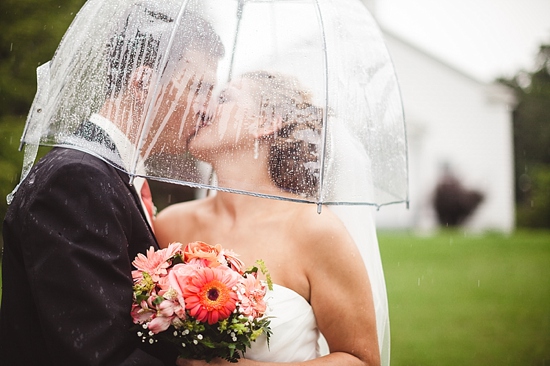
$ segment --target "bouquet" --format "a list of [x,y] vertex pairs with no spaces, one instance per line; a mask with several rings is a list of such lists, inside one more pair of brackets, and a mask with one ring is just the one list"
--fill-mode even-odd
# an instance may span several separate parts
[[[178,349],[181,358],[209,360],[218,357],[235,363],[260,335],[265,334],[268,341],[271,334],[270,321],[264,314],[267,306],[265,301],[266,287],[271,289],[272,283],[262,260],[256,261],[257,265],[245,271],[243,262],[237,258],[235,253],[218,245],[213,246],[202,242],[192,242],[183,247],[181,243],[170,244],[167,248],[156,251],[151,247],[145,255],[139,254],[132,263],[136,269],[132,272],[134,283],[131,315],[138,328],[137,334],[145,342],[154,343],[160,341],[173,343]],[[265,275],[267,280],[261,282],[258,278],[258,267]]]

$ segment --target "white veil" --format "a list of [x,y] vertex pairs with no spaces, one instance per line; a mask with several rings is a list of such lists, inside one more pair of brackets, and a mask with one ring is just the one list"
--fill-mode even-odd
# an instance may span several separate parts
[[336,213],[343,222],[350,233],[359,249],[368,272],[371,285],[373,298],[375,307],[378,339],[381,357],[381,365],[385,366],[389,365],[390,355],[390,330],[388,304],[385,281],[384,276],[376,231],[372,214],[373,207],[369,206],[332,206],[331,210]]
[[[388,366],[390,362],[390,330],[388,305],[385,281],[373,214],[375,207],[366,205],[335,205],[329,207],[343,222],[359,249],[369,275],[376,314],[377,331],[381,357],[381,365]],[[342,124],[336,123],[332,126],[339,126],[332,129],[329,141],[338,141],[338,146],[329,146],[334,152],[333,158],[326,166],[328,173],[332,178],[328,183],[332,186],[330,191],[337,195],[343,191],[348,195],[365,195],[365,190],[370,195],[373,190],[373,184],[370,169],[364,169],[370,166],[370,160],[364,147],[358,140],[357,136],[352,133]]]

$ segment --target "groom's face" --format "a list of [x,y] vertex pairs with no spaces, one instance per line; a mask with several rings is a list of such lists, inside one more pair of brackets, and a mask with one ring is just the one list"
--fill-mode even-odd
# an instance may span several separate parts
[[206,54],[199,51],[187,51],[180,63],[177,70],[164,88],[157,102],[158,111],[153,124],[150,135],[152,146],[151,153],[183,154],[187,149],[187,145],[190,138],[194,134],[202,119],[210,101],[216,78],[217,60]]

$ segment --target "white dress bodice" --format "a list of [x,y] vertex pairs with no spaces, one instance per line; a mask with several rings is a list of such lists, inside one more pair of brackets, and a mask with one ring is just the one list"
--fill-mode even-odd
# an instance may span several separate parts
[[319,339],[320,335],[311,305],[299,294],[288,288],[274,284],[273,289],[267,292],[266,296],[268,307],[265,315],[271,318],[270,326],[272,331],[268,347],[265,335],[260,336],[245,353],[244,358],[260,361],[281,362],[294,362],[310,360],[320,356]]

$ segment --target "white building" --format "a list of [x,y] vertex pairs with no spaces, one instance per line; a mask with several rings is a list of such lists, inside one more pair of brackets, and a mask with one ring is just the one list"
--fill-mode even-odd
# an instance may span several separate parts
[[[381,208],[377,215],[378,228],[401,228],[430,231],[438,226],[432,202],[435,188],[446,166],[466,188],[480,191],[485,198],[464,225],[469,231],[495,230],[505,232],[512,231],[515,223],[514,200],[512,117],[511,112],[514,101],[511,94],[502,86],[484,83],[456,69],[384,30],[386,43],[394,62],[401,88],[408,134],[410,181],[410,209],[406,210],[403,206],[389,206]],[[363,0],[373,13],[374,0]]]

